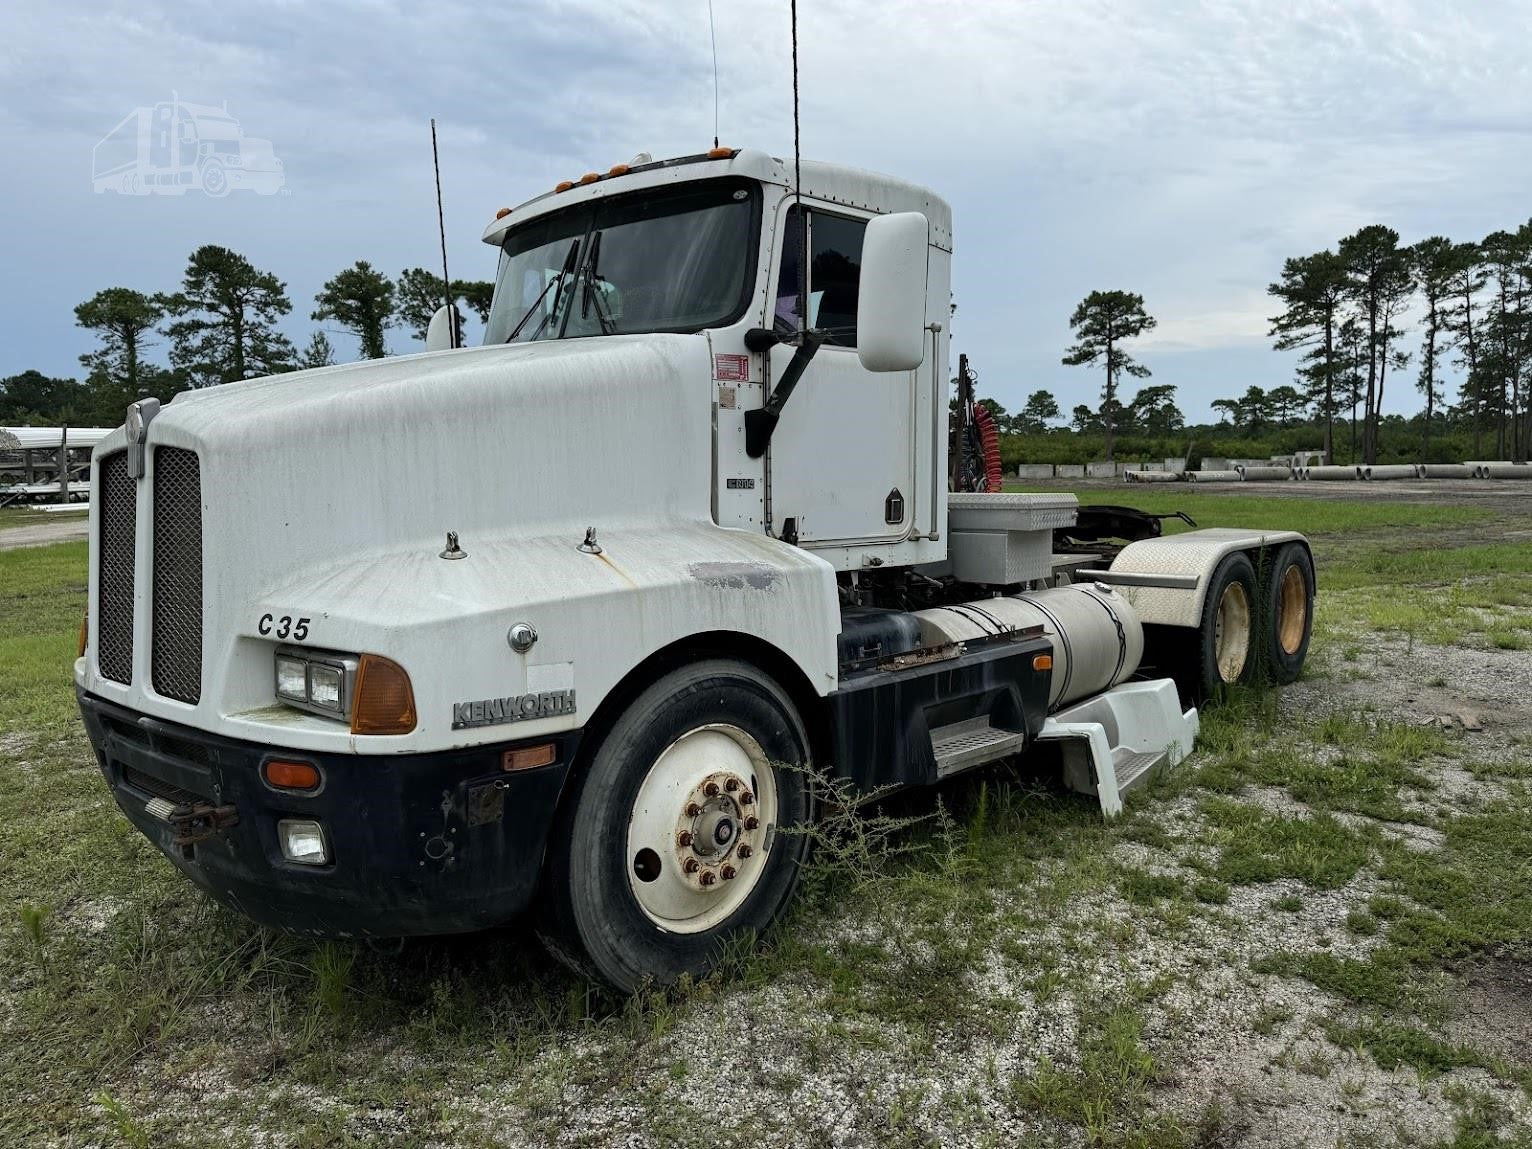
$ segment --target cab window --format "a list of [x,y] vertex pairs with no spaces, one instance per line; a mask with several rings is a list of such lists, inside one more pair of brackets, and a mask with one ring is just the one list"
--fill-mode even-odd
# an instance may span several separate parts
[[803,244],[802,235],[803,219],[807,217],[810,258],[807,294],[809,326],[823,332],[829,345],[855,348],[860,263],[865,222],[814,210],[801,211],[796,205],[789,211],[784,233],[782,261],[776,295],[774,321],[778,330],[795,330],[800,326],[799,295],[804,288],[800,281]]

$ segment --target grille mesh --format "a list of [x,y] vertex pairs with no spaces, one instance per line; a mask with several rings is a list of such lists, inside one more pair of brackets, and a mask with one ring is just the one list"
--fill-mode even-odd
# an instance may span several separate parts
[[124,684],[130,683],[132,677],[134,620],[133,603],[136,537],[136,482],[129,476],[126,452],[117,452],[100,463],[101,480],[98,552],[98,610],[96,622],[96,654],[99,671],[103,677]]
[[166,697],[193,704],[200,700],[202,640],[202,518],[199,458],[194,452],[172,447],[155,448],[153,538],[154,542],[152,678],[155,690]]

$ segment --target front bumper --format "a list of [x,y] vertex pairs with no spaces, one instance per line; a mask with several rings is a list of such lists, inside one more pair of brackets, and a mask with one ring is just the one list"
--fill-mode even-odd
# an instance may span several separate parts
[[[535,891],[550,825],[580,737],[577,731],[535,741],[558,743],[558,759],[554,764],[508,775],[500,766],[505,744],[426,754],[383,756],[299,752],[229,739],[140,715],[77,689],[80,709],[101,769],[124,813],[183,873],[224,904],[261,923],[314,935],[390,937],[467,932],[503,924],[527,907]],[[282,858],[276,824],[283,818],[317,819],[324,827],[331,859],[325,866],[297,865]],[[322,786],[311,795],[274,790],[261,778],[261,764],[271,757],[311,762],[323,772]]]

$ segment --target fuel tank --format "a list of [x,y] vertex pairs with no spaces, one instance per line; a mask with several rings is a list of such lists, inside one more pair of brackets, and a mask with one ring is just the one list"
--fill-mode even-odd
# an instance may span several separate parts
[[1136,613],[1126,601],[1109,588],[1096,585],[1076,585],[936,607],[916,612],[924,646],[966,641],[1039,625],[1055,646],[1049,705],[1050,712],[1077,700],[1105,691],[1135,674],[1143,655],[1143,630]]

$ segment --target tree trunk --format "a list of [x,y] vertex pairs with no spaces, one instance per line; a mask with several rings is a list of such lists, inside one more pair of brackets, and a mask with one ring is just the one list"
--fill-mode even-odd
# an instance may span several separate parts
[[1375,297],[1369,300],[1368,321],[1368,377],[1365,401],[1362,446],[1363,462],[1369,465],[1375,463],[1372,430],[1372,416],[1374,408],[1377,379],[1377,303]]
[[1331,465],[1333,461],[1333,387],[1334,365],[1333,330],[1333,311],[1326,314],[1325,323],[1325,347],[1324,358],[1325,382],[1323,395],[1324,417],[1323,457],[1325,465]]
[[1115,383],[1113,370],[1114,360],[1114,341],[1109,328],[1106,343],[1106,369],[1107,373],[1106,394],[1103,410],[1105,429],[1105,453],[1107,462],[1114,462],[1114,413]]

